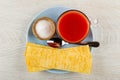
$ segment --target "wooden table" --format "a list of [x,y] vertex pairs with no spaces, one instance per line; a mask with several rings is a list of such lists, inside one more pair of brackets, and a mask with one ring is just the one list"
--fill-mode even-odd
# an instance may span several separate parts
[[[0,0],[0,80],[120,80],[120,29],[120,1],[118,0],[68,0],[18,0]],[[100,41],[101,45],[99,48],[94,48],[92,51],[93,62],[92,73],[88,75],[84,74],[73,73],[63,74],[54,74],[46,72],[39,72],[31,73],[27,72],[25,64],[24,56],[25,42],[25,38],[27,26],[31,19],[40,11],[49,8],[49,7],[58,6],[58,5],[62,6],[71,7],[82,11],[87,14],[90,19],[92,24],[92,28],[94,36],[94,40]]]

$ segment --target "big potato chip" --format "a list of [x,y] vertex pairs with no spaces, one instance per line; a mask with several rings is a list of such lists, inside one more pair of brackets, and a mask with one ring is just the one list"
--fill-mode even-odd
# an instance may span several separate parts
[[89,48],[89,46],[88,45],[82,46],[72,47],[68,48],[58,49],[54,48],[41,45],[31,43],[27,43],[26,48],[25,56],[26,60],[26,64],[28,69],[28,71],[32,72],[45,70],[50,69],[56,69],[70,71],[75,72],[86,73],[90,73],[91,69],[92,60],[91,59],[91,54]]

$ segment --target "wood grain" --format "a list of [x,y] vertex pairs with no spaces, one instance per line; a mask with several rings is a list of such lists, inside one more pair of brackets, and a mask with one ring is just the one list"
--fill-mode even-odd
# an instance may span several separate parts
[[[120,4],[119,0],[68,0],[50,0],[52,1],[46,0],[44,1],[42,0],[0,0],[0,51],[0,79],[3,80],[81,80],[114,80],[120,80],[120,50],[119,46],[120,42],[120,35],[119,37],[120,31]],[[88,16],[91,20],[92,24],[92,28],[94,35],[94,40],[100,41],[101,45],[99,48],[94,48],[92,51],[93,60],[93,64],[92,73],[89,75],[75,73],[63,74],[54,74],[46,72],[42,72],[30,73],[27,72],[24,59],[25,39],[26,32],[27,26],[30,21],[35,15],[36,14],[42,10],[49,8],[50,7],[57,6],[59,5],[69,7],[71,7],[82,11],[88,15]],[[93,21],[97,19],[99,23],[95,24]]]

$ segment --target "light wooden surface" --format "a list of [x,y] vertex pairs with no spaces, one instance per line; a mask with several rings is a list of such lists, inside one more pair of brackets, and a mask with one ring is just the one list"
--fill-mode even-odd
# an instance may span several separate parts
[[[0,80],[120,80],[120,0],[0,0]],[[42,72],[30,73],[27,72],[26,69],[24,58],[25,41],[26,29],[28,24],[33,17],[40,11],[48,8],[50,7],[57,6],[59,5],[65,6],[67,7],[71,7],[80,10],[84,12],[88,15],[91,20],[92,24],[92,28],[94,35],[94,39],[100,41],[101,45],[100,47],[92,50],[93,63],[92,72],[90,75],[74,73],[64,74],[54,74],[46,72]],[[98,23],[96,25],[93,21],[97,19]]]

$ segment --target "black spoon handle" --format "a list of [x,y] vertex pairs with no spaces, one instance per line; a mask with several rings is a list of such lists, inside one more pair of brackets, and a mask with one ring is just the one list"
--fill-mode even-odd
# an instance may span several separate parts
[[76,44],[85,45],[89,45],[91,47],[99,47],[100,45],[100,43],[96,41],[92,41],[94,42],[88,42],[82,43],[78,43]]

